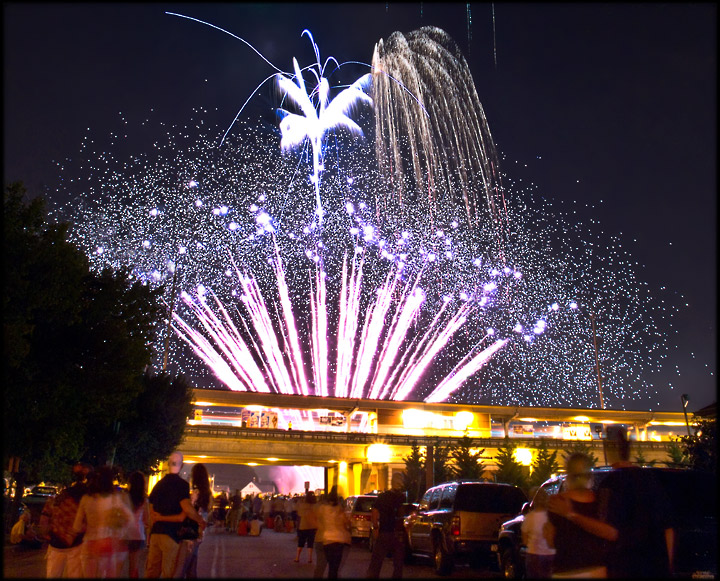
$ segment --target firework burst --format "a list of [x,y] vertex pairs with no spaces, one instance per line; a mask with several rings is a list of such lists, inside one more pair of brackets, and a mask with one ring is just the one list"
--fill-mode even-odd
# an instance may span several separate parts
[[[172,361],[193,376],[199,361],[230,389],[284,393],[503,404],[597,406],[597,381],[589,315],[614,334],[597,347],[604,381],[606,407],[623,407],[652,391],[646,376],[660,365],[666,341],[659,323],[667,313],[653,303],[645,285],[636,279],[636,265],[615,238],[607,240],[592,227],[572,222],[572,212],[554,209],[532,192],[520,191],[507,175],[501,186],[484,117],[469,102],[465,108],[482,134],[485,151],[466,154],[477,163],[464,187],[432,172],[445,164],[432,157],[438,111],[429,110],[434,125],[417,138],[427,145],[411,160],[398,150],[411,175],[393,169],[391,181],[376,146],[388,152],[383,127],[398,131],[401,125],[379,121],[365,130],[372,138],[358,141],[340,133],[325,145],[322,180],[308,180],[296,159],[280,155],[280,133],[242,119],[222,143],[223,131],[205,125],[201,109],[191,124],[166,128],[146,154],[121,161],[85,142],[79,167],[68,166],[63,188],[77,197],[62,213],[76,223],[72,238],[87,252],[96,267],[132,265],[132,275],[151,284],[163,284],[176,275],[183,299],[173,316],[174,329],[184,342],[173,342]],[[499,237],[497,219],[478,219],[478,204],[471,194],[484,191],[493,217],[502,202],[503,236]],[[418,178],[443,183],[424,204],[418,193]],[[374,90],[378,115],[387,108],[379,90]],[[389,69],[388,51],[378,50],[377,62]],[[436,89],[424,83],[423,100]],[[321,195],[323,221],[316,220]]]

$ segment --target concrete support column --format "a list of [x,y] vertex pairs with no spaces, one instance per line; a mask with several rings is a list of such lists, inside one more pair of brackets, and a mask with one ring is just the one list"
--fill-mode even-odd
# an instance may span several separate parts
[[389,489],[390,485],[389,480],[389,471],[387,465],[379,465],[378,468],[378,490],[385,490]]
[[432,487],[434,484],[434,451],[433,446],[426,446],[426,460],[425,464],[426,478],[426,489]]

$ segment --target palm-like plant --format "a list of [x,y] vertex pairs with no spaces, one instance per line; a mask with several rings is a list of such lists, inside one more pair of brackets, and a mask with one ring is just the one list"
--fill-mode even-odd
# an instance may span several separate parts
[[[277,111],[283,116],[280,126],[282,136],[280,149],[284,152],[299,147],[307,139],[310,143],[313,155],[313,173],[310,179],[315,187],[318,221],[322,222],[323,212],[320,197],[320,177],[323,170],[323,143],[329,131],[338,127],[344,127],[355,135],[363,136],[363,131],[349,116],[353,109],[362,102],[372,104],[372,98],[362,91],[370,84],[372,78],[371,74],[366,74],[342,91],[331,102],[329,98],[330,88],[328,80],[323,75],[323,71],[318,58],[317,71],[313,68],[308,69],[314,74],[317,81],[316,87],[309,95],[297,59],[293,58],[294,78],[279,74],[277,78],[278,86],[290,101],[299,107],[302,115],[293,113],[281,108]],[[317,93],[318,106],[313,104],[312,96]],[[317,48],[313,43],[317,55]]]

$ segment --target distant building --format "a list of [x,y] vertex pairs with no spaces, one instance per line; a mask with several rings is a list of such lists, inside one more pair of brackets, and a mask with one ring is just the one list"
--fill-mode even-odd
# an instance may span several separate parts
[[261,495],[270,494],[277,494],[277,488],[274,482],[259,482],[254,479],[245,486],[241,490],[241,495],[244,497],[249,494],[250,495],[263,494]]

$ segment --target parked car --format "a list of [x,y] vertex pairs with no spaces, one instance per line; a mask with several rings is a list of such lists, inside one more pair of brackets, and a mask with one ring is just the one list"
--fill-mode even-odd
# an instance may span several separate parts
[[377,498],[377,494],[365,494],[363,495],[353,496],[346,498],[346,511],[350,521],[351,527],[350,531],[352,539],[367,539],[370,537],[371,515],[372,506]]
[[510,515],[517,514],[528,498],[518,486],[474,480],[463,480],[436,485],[426,491],[417,510],[406,519],[405,524],[408,537],[408,551],[413,555],[418,554],[432,557],[436,574],[444,575],[449,574],[458,560],[479,560],[492,557],[491,546],[496,543],[499,527]]
[[[673,519],[676,534],[674,556],[675,577],[714,578],[717,574],[717,528],[716,475],[691,470],[643,467],[643,472],[655,474],[666,493],[671,505],[667,508]],[[524,505],[519,515],[502,524],[495,549],[500,568],[506,578],[523,578],[525,574],[525,557],[526,547],[522,544],[521,529],[524,516],[532,507],[532,502]],[[539,487],[550,495],[561,492],[565,477],[564,473],[548,480]],[[614,469],[607,467],[593,469],[593,487],[597,489],[604,477]]]
[[30,493],[23,496],[22,501],[23,505],[29,510],[32,516],[32,522],[38,523],[39,521],[42,510],[47,501],[57,495],[59,491],[57,487],[49,485],[36,485],[31,489]]

